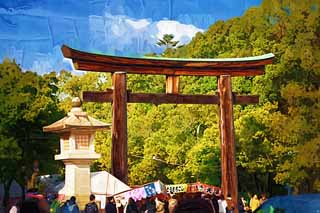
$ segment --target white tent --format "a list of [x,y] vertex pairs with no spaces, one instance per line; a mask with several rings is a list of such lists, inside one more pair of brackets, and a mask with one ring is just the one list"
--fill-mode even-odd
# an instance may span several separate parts
[[[91,172],[91,193],[95,195],[97,201],[100,201],[101,205],[101,208],[105,208],[105,205],[106,197],[125,191],[130,190],[131,188],[112,175],[105,171],[101,171],[97,172]],[[52,192],[58,193],[62,200],[64,197],[64,181],[61,182],[55,182],[53,186],[50,189],[51,193]]]
[[131,189],[131,188],[109,173],[105,171],[101,171],[99,172],[92,172],[91,175],[91,192],[95,194],[102,194],[108,196],[119,193],[120,192]]
[[131,189],[131,188],[115,177],[109,173],[105,171],[102,171],[98,172],[92,172],[91,175],[91,193],[96,195],[96,200],[99,200],[101,203],[101,208],[104,209],[105,207],[105,203],[106,197]]

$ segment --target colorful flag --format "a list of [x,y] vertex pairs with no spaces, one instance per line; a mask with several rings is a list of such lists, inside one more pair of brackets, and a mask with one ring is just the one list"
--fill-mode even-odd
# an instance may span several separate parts
[[129,191],[125,193],[125,198],[128,199],[131,197],[132,198],[136,201],[139,200],[143,199],[141,198],[146,198],[146,193],[144,187],[139,187],[141,188],[137,188]]
[[156,189],[154,183],[150,183],[150,184],[144,186],[144,189],[146,193],[147,197],[151,197],[157,194],[156,191]]
[[166,187],[162,182],[158,180],[159,181],[154,182],[157,194],[164,193],[167,191],[166,188]]
[[186,184],[172,184],[170,185],[166,185],[167,191],[169,193],[173,193],[173,194],[177,193],[186,192],[187,190],[188,185]]

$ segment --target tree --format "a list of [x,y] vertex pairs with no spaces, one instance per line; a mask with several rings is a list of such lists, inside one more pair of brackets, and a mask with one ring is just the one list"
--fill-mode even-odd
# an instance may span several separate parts
[[172,34],[164,34],[162,39],[159,39],[157,43],[158,46],[165,46],[167,50],[168,49],[171,49],[175,47],[176,47],[176,45],[180,42],[178,41],[173,41],[174,37],[174,35]]
[[1,156],[0,173],[0,181],[4,183],[7,191],[11,182],[14,178],[23,186],[25,186],[26,178],[30,178],[33,171],[32,167],[35,160],[40,161],[40,172],[45,173],[54,172],[58,171],[59,164],[52,159],[58,148],[58,144],[55,137],[43,134],[42,127],[51,123],[64,116],[58,108],[57,88],[56,85],[57,81],[56,74],[52,73],[41,76],[29,71],[22,72],[20,68],[14,61],[4,60],[0,67],[0,115],[1,119],[0,124],[0,146]]

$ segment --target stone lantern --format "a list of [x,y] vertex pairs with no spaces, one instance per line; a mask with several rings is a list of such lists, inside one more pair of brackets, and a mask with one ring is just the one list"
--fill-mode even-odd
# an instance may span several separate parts
[[65,165],[65,183],[64,188],[59,191],[59,195],[63,195],[68,200],[71,196],[75,196],[81,209],[88,200],[91,192],[90,179],[90,165],[93,160],[100,158],[100,154],[96,153],[94,147],[94,141],[95,131],[108,128],[111,126],[87,115],[87,113],[81,110],[81,100],[77,97],[72,100],[72,108],[68,115],[60,120],[48,126],[43,127],[43,131],[57,133],[60,135],[60,154],[55,155],[55,160],[62,160]]

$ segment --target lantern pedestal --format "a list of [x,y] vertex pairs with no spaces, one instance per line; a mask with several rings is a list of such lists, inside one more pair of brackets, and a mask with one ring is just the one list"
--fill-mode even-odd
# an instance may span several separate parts
[[65,199],[70,199],[71,196],[75,196],[76,198],[77,203],[80,209],[84,209],[85,205],[88,201],[89,196],[91,193],[90,166],[91,160],[81,160],[77,159],[79,160],[65,160],[63,161],[65,165],[65,183],[64,188],[59,191],[59,195],[64,195]]

